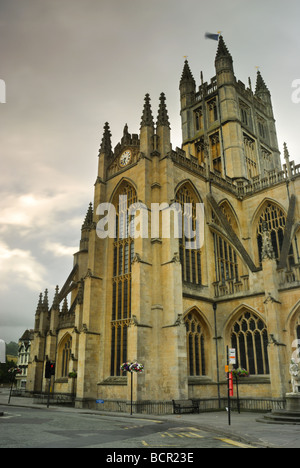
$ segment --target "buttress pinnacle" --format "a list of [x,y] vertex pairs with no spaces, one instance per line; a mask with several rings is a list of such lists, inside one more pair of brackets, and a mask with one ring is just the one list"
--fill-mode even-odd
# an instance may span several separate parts
[[146,126],[150,126],[150,127],[154,126],[153,116],[152,113],[150,101],[150,97],[148,93],[147,93],[144,100],[145,100],[142,117],[141,122],[141,128]]
[[170,124],[167,110],[165,100],[166,102],[165,94],[163,93],[161,93],[160,97],[160,101],[158,113],[157,122],[157,126],[165,126],[169,128],[170,128]]
[[106,121],[104,128],[104,131],[101,143],[99,154],[103,153],[107,155],[108,156],[112,156],[111,134],[109,126],[109,125]]

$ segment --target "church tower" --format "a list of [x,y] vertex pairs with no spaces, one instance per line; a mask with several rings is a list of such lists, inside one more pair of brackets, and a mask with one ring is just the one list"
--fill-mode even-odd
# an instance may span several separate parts
[[[185,62],[182,77],[180,83],[181,109],[183,148],[190,155],[197,158],[201,165],[208,164],[215,174],[223,178],[228,177],[232,179],[251,180],[258,176],[264,177],[271,170],[281,170],[281,165],[270,93],[264,82],[260,72],[258,70],[256,89],[254,93],[249,79],[249,88],[236,79],[233,66],[233,60],[222,36],[220,36],[215,60],[216,75],[208,82],[203,83],[203,75],[201,71],[201,83],[197,91],[196,85],[187,61]],[[205,157],[206,144],[209,150],[208,161]]]

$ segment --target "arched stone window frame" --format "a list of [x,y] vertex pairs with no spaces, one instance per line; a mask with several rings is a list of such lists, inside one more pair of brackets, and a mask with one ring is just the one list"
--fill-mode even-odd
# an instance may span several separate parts
[[67,378],[69,373],[69,365],[71,357],[72,351],[72,337],[70,333],[66,333],[60,341],[58,347],[58,354],[56,370],[56,374],[58,378]]
[[[253,228],[254,250],[257,262],[261,264],[262,240],[262,225],[265,220],[271,234],[271,238],[276,260],[279,262],[281,250],[283,242],[287,217],[286,211],[277,201],[270,199],[265,199],[260,205],[255,214],[252,221]],[[297,254],[298,245],[297,242],[296,235],[293,235],[290,249],[287,260],[287,268],[290,269],[295,263],[297,259],[295,253]]]
[[[132,182],[124,178],[118,185],[114,191],[111,202],[116,208],[116,236],[112,243],[112,252],[110,258],[113,266],[112,271],[112,301],[111,324],[111,354],[110,358],[111,362],[110,371],[110,376],[121,376],[120,365],[127,360],[127,335],[131,314],[131,267],[134,255],[134,240],[133,233],[127,231],[124,236],[120,234],[119,227],[127,224],[128,230],[130,225],[130,219],[128,219],[128,208],[138,201],[136,188]],[[119,196],[127,196],[127,206],[120,207]]]
[[[180,260],[182,267],[182,278],[183,282],[201,285],[202,283],[202,272],[201,249],[186,249],[186,239],[184,235],[185,229],[184,224],[182,227],[182,235],[179,241],[179,248]],[[181,205],[182,213],[184,213],[184,203],[192,204],[192,227],[193,231],[196,231],[196,207],[197,203],[202,203],[202,202],[191,182],[187,180],[181,183],[175,190],[175,202]],[[184,216],[182,216],[182,223],[184,223]]]
[[237,362],[236,367],[243,367],[252,375],[269,375],[270,371],[269,367],[268,348],[268,331],[265,319],[259,312],[243,304],[238,310],[233,313],[226,327],[226,342],[229,347],[236,349]]
[[[212,228],[212,233],[214,246],[215,264],[215,281],[224,284],[229,280],[237,282],[240,281],[240,276],[245,273],[245,268],[238,252],[229,240],[216,217],[212,211],[212,222],[219,228],[217,229]],[[236,214],[229,201],[226,199],[219,203],[219,206],[226,218],[229,224],[237,236],[240,236],[240,229],[238,220]]]
[[186,329],[187,362],[187,372],[189,377],[202,377],[210,375],[210,351],[209,346],[211,335],[209,328],[203,315],[199,309],[195,306],[190,308],[184,315],[183,319]]

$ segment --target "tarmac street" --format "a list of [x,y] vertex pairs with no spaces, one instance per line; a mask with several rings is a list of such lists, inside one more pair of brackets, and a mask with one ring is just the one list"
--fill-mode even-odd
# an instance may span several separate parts
[[119,414],[113,414],[76,411],[53,408],[40,408],[7,406],[3,405],[4,415],[0,419],[0,448],[89,448],[139,450],[153,449],[166,450],[213,448],[245,448],[249,446],[236,440],[221,436],[217,433],[203,430],[183,421],[178,425],[178,420],[167,420],[144,418]]
[[0,418],[0,448],[30,447],[85,448],[161,449],[216,448],[248,448],[252,447],[267,448],[300,448],[300,425],[278,424],[266,424],[256,421],[262,418],[262,414],[243,412],[239,415],[236,411],[231,413],[231,426],[228,425],[228,416],[226,411],[195,414],[175,415],[151,415],[116,413],[51,406],[48,410],[45,405],[37,405],[29,398],[12,397],[8,406],[8,392],[0,390],[0,412],[5,413]]

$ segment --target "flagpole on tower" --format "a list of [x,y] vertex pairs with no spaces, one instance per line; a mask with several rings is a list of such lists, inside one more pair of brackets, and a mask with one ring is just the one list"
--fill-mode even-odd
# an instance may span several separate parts
[[205,35],[205,39],[211,39],[217,41],[219,41],[220,36],[222,32],[223,31],[219,31],[216,33],[210,33],[206,32]]

